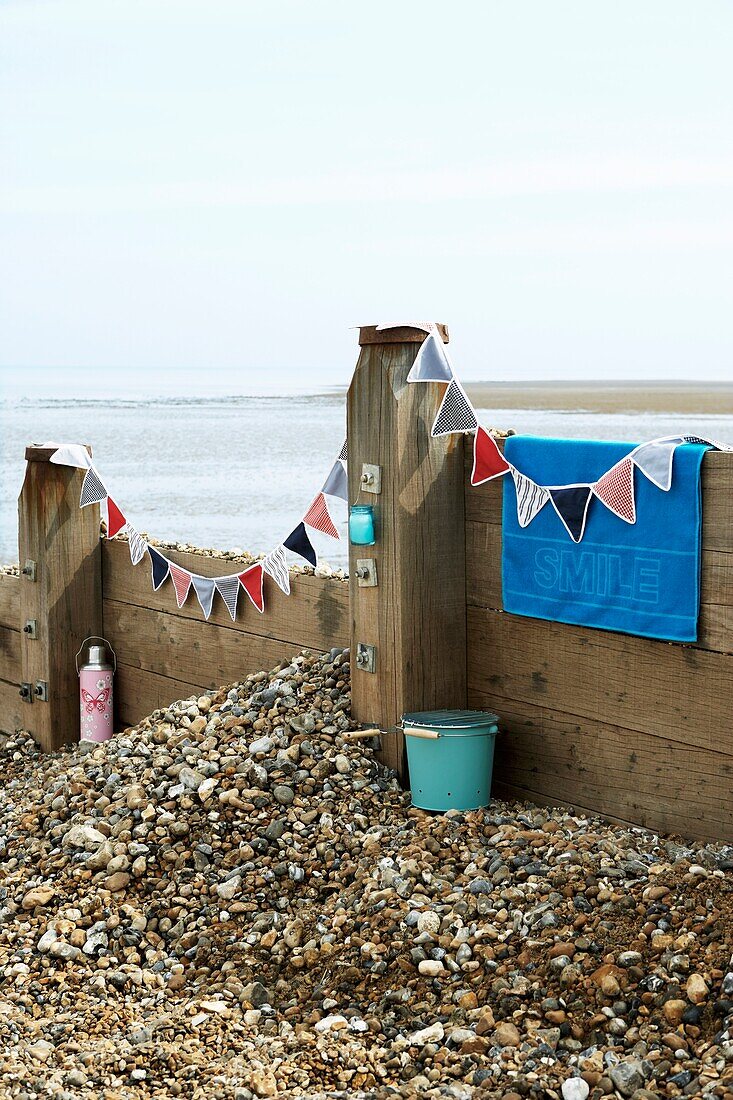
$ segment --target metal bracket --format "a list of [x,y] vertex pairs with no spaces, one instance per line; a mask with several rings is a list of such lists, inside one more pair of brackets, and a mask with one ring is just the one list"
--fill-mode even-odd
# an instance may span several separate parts
[[376,648],[375,646],[359,642],[357,643],[356,664],[359,669],[366,672],[373,673],[376,671]]
[[26,682],[20,683],[19,694],[24,702],[33,704],[34,699],[34,693],[32,685]]
[[23,631],[28,637],[28,638],[33,640],[37,639],[37,619],[28,619],[23,627]]
[[31,559],[27,559],[21,571],[22,575],[32,582],[35,582],[37,578],[37,562]]
[[363,464],[360,482],[360,487],[362,491],[374,494],[381,494],[381,467],[377,465]]
[[35,697],[40,701],[48,702],[48,686],[46,681],[38,680],[35,685]]
[[355,572],[357,579],[358,587],[375,587],[378,585],[376,559],[357,559]]

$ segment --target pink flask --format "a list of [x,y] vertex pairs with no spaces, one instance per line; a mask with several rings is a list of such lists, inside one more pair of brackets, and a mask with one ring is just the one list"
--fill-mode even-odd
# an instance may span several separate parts
[[[116,658],[114,652],[108,642],[102,638],[91,637],[84,640],[76,658],[80,689],[80,741],[102,742],[110,738],[113,731],[113,677],[116,670]],[[79,666],[79,656],[84,653],[86,660]],[[85,647],[92,642],[102,642],[104,645],[90,644],[85,654]],[[110,663],[110,653],[113,664]]]

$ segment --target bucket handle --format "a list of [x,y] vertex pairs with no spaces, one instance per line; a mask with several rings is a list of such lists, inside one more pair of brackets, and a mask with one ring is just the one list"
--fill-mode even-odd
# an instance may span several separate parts
[[440,738],[440,733],[434,730],[416,727],[405,727],[401,727],[403,732],[406,737],[412,737],[420,739],[424,739],[435,740]]
[[107,639],[101,636],[90,636],[84,639],[75,657],[75,663],[77,674],[79,676],[79,669],[78,660],[87,642],[94,641],[102,641],[112,655],[114,666],[114,674],[116,674],[116,655],[113,649]]

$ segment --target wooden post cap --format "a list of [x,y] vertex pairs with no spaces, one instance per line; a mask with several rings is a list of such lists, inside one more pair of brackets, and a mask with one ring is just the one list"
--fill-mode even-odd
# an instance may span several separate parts
[[[58,448],[57,444],[49,446],[40,444],[30,444],[26,446],[25,455],[26,462],[49,462],[52,456]],[[93,447],[89,444],[82,444],[86,449],[91,457]]]
[[[359,330],[359,345],[363,346],[375,344],[389,344],[422,343],[425,339],[427,334],[423,328],[407,325],[390,328],[381,328],[373,326],[361,326]],[[449,335],[447,325],[436,322],[436,328],[444,343],[449,343]]]

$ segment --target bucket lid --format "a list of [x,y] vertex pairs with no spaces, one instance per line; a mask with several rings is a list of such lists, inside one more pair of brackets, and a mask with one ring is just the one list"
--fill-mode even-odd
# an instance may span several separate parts
[[438,710],[433,711],[406,713],[402,718],[403,725],[410,727],[428,727],[449,730],[456,730],[471,729],[492,724],[498,722],[498,717],[494,712],[469,710]]

